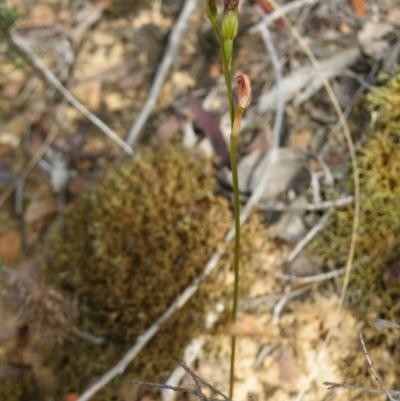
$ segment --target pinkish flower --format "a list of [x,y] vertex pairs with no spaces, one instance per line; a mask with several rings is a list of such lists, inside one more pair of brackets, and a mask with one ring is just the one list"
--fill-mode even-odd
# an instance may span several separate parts
[[237,82],[239,86],[238,91],[239,92],[238,99],[238,107],[245,109],[249,106],[251,100],[251,96],[252,92],[250,79],[249,79],[248,75],[244,74],[242,74],[237,77]]

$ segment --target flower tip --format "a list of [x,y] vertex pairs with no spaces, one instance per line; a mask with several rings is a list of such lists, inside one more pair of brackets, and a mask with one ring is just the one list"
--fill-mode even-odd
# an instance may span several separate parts
[[216,4],[216,0],[206,0],[206,8],[208,17],[212,20],[216,19],[217,18],[217,14],[218,12]]
[[246,109],[249,105],[251,100],[251,96],[252,92],[250,79],[249,78],[247,74],[242,74],[237,77],[237,82],[239,86],[239,91],[238,89],[239,94],[238,99],[238,106],[244,109]]
[[225,13],[229,11],[237,11],[238,9],[239,4],[239,0],[224,0],[224,11]]

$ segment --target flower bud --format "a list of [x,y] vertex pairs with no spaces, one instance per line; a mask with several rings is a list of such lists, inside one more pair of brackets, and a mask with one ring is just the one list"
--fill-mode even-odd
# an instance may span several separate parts
[[238,89],[238,107],[245,109],[249,106],[251,100],[251,96],[252,92],[251,85],[249,77],[245,74],[242,74],[237,77]]
[[236,11],[238,10],[239,0],[224,0],[224,13],[228,12],[229,11]]
[[218,12],[216,4],[216,0],[206,0],[206,9],[208,18],[213,22],[213,23],[217,21],[217,14]]
[[236,37],[238,32],[239,18],[237,9],[235,10],[230,10],[226,12],[224,10],[224,14],[222,18],[222,33],[223,35],[225,40],[232,40]]

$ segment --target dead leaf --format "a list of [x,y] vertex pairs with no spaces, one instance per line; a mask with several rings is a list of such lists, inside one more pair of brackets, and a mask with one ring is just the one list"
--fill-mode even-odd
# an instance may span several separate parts
[[365,0],[351,0],[351,6],[356,15],[361,19],[364,20],[366,19],[366,4]]
[[[267,1],[265,0],[254,0],[254,2],[256,2],[258,4],[269,14],[275,11],[274,7]],[[275,20],[276,25],[281,29],[283,30],[286,27],[283,19],[281,18],[279,18]]]
[[196,122],[206,137],[209,138],[216,153],[221,159],[221,165],[225,166],[229,165],[230,156],[229,153],[228,148],[224,140],[221,132],[219,128],[208,113],[204,110],[201,104],[189,93],[187,97],[189,106],[195,117]]
[[4,259],[5,264],[9,264],[12,263],[19,258],[21,252],[22,246],[22,240],[21,236],[19,232],[15,230],[9,230],[0,236],[0,255],[2,255]]
[[322,262],[319,258],[314,255],[310,254],[307,250],[303,250],[300,254],[285,270],[285,274],[292,274],[298,277],[303,277],[316,275],[322,273]]
[[[307,155],[299,149],[289,148],[279,148],[275,152],[271,162],[270,171],[270,177],[260,201],[272,200],[276,199],[278,195],[283,193],[287,190],[294,179],[300,175],[303,177],[303,171],[309,174],[305,166]],[[239,162],[238,166],[239,184],[239,190],[243,193],[251,194],[256,187],[258,183],[267,161],[264,151],[257,150],[242,158]],[[221,179],[229,185],[232,185],[231,171],[225,168],[221,172]],[[309,185],[306,181],[305,185]]]
[[80,395],[81,394],[74,392],[70,392],[72,393],[68,393],[64,398],[65,401],[75,401],[79,399]]
[[376,319],[372,321],[371,320],[370,325],[374,327],[379,331],[381,331],[385,329],[399,329],[400,327],[400,325],[389,321],[384,319]]
[[[295,104],[299,105],[308,99],[324,85],[319,75],[315,70],[313,66],[307,66],[297,70],[283,78],[282,82],[284,98],[288,101],[295,98]],[[356,62],[360,54],[359,47],[351,47],[340,51],[338,51],[332,56],[319,61],[321,69],[327,78],[332,78],[343,74],[346,68]],[[263,113],[275,107],[276,103],[277,91],[276,86],[266,93],[262,94],[259,99],[257,107],[259,113]]]
[[30,202],[27,207],[24,213],[23,220],[26,225],[36,226],[35,227],[40,230],[56,215],[57,211],[53,199],[48,198],[48,199],[39,200]]
[[377,22],[367,21],[364,25],[361,31],[359,31],[357,37],[362,50],[365,54],[377,60],[383,59],[390,50],[390,45],[388,41],[383,38],[392,32],[393,32],[394,28],[391,24],[383,22]]
[[278,238],[288,242],[296,242],[302,239],[307,232],[309,231],[308,227],[304,223],[302,217],[297,214],[298,213],[288,211],[283,214],[276,223],[272,224],[269,228],[269,235],[273,238]]
[[267,128],[259,132],[251,142],[248,146],[246,150],[249,153],[255,150],[260,150],[264,151],[268,150],[270,145],[271,131],[269,127],[267,127]]

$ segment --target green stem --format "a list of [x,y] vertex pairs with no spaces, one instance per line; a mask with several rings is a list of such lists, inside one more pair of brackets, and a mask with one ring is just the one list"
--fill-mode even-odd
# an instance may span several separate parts
[[234,101],[233,95],[232,84],[230,72],[230,63],[226,53],[225,52],[224,40],[219,25],[211,21],[217,36],[220,48],[223,65],[223,70],[227,92],[231,122],[231,128],[233,124],[235,114]]
[[235,229],[234,271],[234,282],[233,303],[231,319],[233,328],[231,339],[230,383],[229,396],[231,400],[233,396],[234,380],[234,366],[236,350],[236,337],[235,330],[237,311],[239,284],[239,264],[240,242],[240,214],[239,191],[237,161],[237,140],[244,109],[238,107],[235,112],[230,66],[230,58],[225,47],[225,42],[218,24],[217,18],[209,18],[212,24],[217,36],[220,48],[228,100],[232,132],[231,131],[230,152],[231,165],[233,181],[234,203]]
[[230,373],[230,385],[229,398],[232,399],[233,395],[234,372],[234,368],[236,344],[236,337],[235,328],[237,317],[237,311],[239,288],[239,267],[240,245],[240,214],[239,191],[238,173],[237,164],[237,141],[244,109],[237,107],[234,118],[233,123],[230,141],[230,154],[233,183],[234,205],[235,229],[234,265],[234,282],[233,303],[231,319],[231,322],[233,326],[233,330],[231,338],[231,350]]

